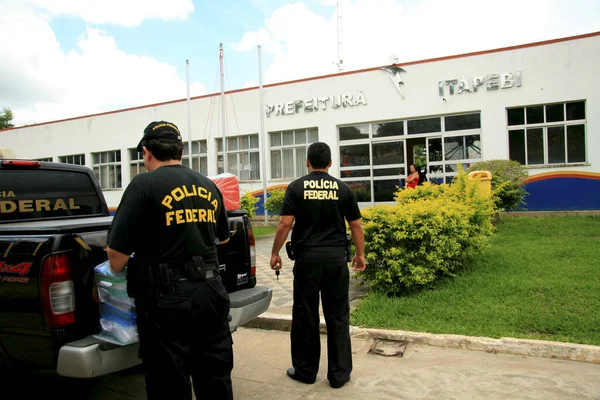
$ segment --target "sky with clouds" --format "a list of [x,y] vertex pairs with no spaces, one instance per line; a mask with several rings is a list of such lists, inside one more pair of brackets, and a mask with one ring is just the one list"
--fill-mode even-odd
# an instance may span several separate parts
[[[264,83],[272,83],[337,72],[338,50],[336,0],[239,0],[229,2],[210,0],[0,0],[0,108],[9,107],[14,111],[16,125],[36,123],[184,98],[187,92],[185,59],[190,59],[191,96],[220,91],[218,72],[219,42],[225,46],[226,90],[258,85],[258,65],[257,46],[262,45]],[[390,55],[395,53],[402,62],[489,49],[600,31],[600,0],[342,0],[343,48],[344,71],[388,64]]]

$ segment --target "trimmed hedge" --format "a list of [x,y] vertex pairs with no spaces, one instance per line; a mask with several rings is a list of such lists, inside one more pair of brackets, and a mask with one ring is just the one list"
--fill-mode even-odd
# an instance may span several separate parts
[[453,276],[464,267],[471,257],[482,252],[494,230],[492,223],[494,212],[493,202],[491,198],[480,193],[478,180],[469,181],[466,173],[462,169],[452,185],[434,185],[428,182],[413,189],[400,189],[395,195],[396,205],[382,205],[368,208],[362,211],[367,268],[356,275],[362,276],[371,289],[394,295],[398,295],[408,290],[419,289],[431,284],[443,277]]

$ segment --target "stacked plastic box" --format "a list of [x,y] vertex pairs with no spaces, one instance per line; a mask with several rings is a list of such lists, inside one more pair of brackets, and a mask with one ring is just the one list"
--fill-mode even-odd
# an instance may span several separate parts
[[95,272],[96,284],[100,301],[100,315],[101,333],[94,336],[102,340],[120,345],[125,345],[137,342],[139,341],[136,322],[136,312],[133,299],[128,296],[127,291],[126,273],[115,275],[108,270],[109,262],[107,261],[95,267]]

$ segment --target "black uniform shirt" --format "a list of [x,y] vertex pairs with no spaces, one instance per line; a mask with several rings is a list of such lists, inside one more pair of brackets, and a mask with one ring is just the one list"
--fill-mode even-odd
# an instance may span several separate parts
[[199,255],[209,262],[216,260],[215,238],[225,240],[230,237],[227,215],[221,192],[210,179],[182,165],[162,166],[154,171],[137,175],[127,187],[108,232],[108,247],[128,255],[135,252],[135,258],[151,263],[188,260],[192,255]]
[[345,183],[324,172],[315,171],[290,183],[286,191],[282,208],[281,215],[292,215],[296,218],[292,236],[292,243],[299,247],[326,246],[345,246],[346,230],[344,218],[349,222],[362,218],[354,193]]

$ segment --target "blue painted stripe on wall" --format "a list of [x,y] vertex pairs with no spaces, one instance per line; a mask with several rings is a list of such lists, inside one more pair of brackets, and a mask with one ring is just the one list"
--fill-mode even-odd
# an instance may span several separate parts
[[572,177],[566,178],[551,178],[528,183],[525,188],[529,194],[525,199],[526,203],[525,207],[527,211],[554,211],[587,210],[600,210],[600,180],[595,179],[577,178]]

